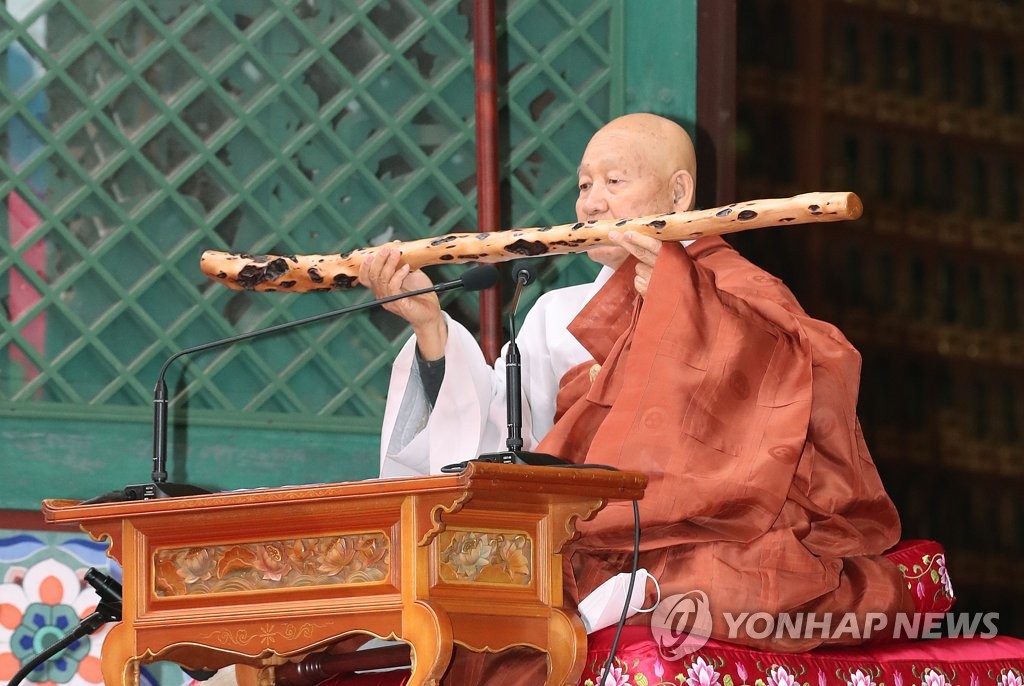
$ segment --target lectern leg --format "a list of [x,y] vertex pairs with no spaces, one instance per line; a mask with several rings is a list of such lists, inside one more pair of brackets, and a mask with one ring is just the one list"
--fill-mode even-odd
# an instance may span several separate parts
[[576,686],[585,667],[587,642],[585,629],[580,619],[574,614],[570,614],[558,609],[553,609],[548,625],[548,669],[547,686]]
[[104,639],[101,655],[101,670],[104,682],[108,686],[138,686],[140,678],[139,664],[133,653],[133,634],[127,629],[123,623],[119,623],[110,630]]
[[443,608],[428,601],[417,601],[403,609],[403,634],[402,639],[410,643],[412,649],[413,669],[406,686],[437,686],[451,659],[453,642],[451,622]]

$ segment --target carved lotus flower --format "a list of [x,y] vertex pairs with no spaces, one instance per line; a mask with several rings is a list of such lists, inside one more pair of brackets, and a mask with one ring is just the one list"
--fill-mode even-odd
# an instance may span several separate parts
[[[319,571],[332,576],[337,575],[349,568],[355,559],[358,552],[357,548],[345,538],[338,538],[330,544],[320,557]],[[362,565],[356,565],[357,568]]]
[[487,565],[491,546],[480,534],[468,532],[461,532],[452,538],[452,541],[442,554],[442,561],[448,564],[459,578],[475,578],[481,568]]
[[279,581],[292,567],[282,544],[278,543],[263,543],[255,546],[256,558],[252,566],[261,573],[262,578],[266,580]]
[[308,573],[314,570],[316,565],[316,553],[317,549],[315,545],[307,545],[306,541],[302,539],[297,539],[288,543],[287,548],[288,558],[293,568],[304,573]]
[[530,572],[530,562],[524,551],[527,542],[525,537],[520,536],[502,538],[498,546],[498,557],[502,566],[512,578],[519,576],[528,576]]
[[216,569],[215,563],[208,550],[200,548],[192,548],[180,555],[177,560],[179,574],[186,584],[192,584],[198,581],[205,581],[214,576]]
[[186,591],[186,586],[181,574],[179,568],[172,559],[160,559],[156,561],[155,572],[155,585],[156,589],[160,595],[183,595]]
[[359,536],[352,544],[358,556],[358,567],[361,568],[372,564],[375,559],[379,559],[380,555],[380,547],[372,537],[368,536]]

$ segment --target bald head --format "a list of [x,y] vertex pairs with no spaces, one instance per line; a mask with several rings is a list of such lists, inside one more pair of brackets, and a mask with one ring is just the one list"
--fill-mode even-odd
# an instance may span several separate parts
[[[634,218],[692,209],[694,203],[696,166],[693,144],[685,130],[671,120],[651,114],[637,113],[616,118],[600,129],[591,139],[584,153],[578,170],[579,194],[576,204],[578,221]],[[625,250],[617,247],[596,247],[587,252],[590,257],[603,264],[616,267],[624,258]]]
[[637,113],[616,118],[593,135],[585,151],[578,171],[580,192],[577,202],[577,214],[579,220],[632,218],[673,211],[684,211],[693,208],[696,169],[694,150],[690,137],[681,126],[665,118],[647,113]]
[[696,163],[694,147],[689,134],[678,124],[664,117],[647,113],[633,113],[616,118],[600,129],[592,139],[591,143],[608,140],[618,145],[635,148],[638,154],[644,158],[648,170],[667,179],[679,171],[686,171],[695,182],[696,176]]

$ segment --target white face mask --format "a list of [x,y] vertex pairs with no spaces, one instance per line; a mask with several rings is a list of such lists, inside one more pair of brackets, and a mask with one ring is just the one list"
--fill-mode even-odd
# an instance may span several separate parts
[[[623,607],[626,602],[626,593],[629,585],[630,573],[621,573],[604,582],[579,603],[578,610],[588,634],[617,623],[621,617]],[[656,579],[645,568],[638,568],[634,583],[627,613],[628,618],[639,612],[652,612],[660,601],[660,587]],[[646,594],[646,582],[648,578],[654,583],[659,598],[651,608],[641,608]]]

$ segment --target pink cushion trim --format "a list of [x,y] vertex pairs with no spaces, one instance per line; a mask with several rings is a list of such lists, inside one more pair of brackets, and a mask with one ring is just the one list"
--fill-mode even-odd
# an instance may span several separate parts
[[[923,640],[889,643],[872,646],[863,646],[836,648],[819,648],[811,652],[798,654],[759,650],[713,640],[709,640],[701,652],[722,651],[747,654],[751,657],[775,657],[791,659],[796,656],[833,659],[868,658],[875,661],[892,662],[927,659],[950,661],[977,661],[1015,659],[1024,663],[1024,640],[1007,636],[996,636],[989,639],[978,637],[971,638]],[[626,626],[623,631],[618,653],[632,649],[650,649],[657,655],[657,647],[647,626]],[[614,627],[608,627],[588,637],[588,652],[607,654],[614,636]]]

